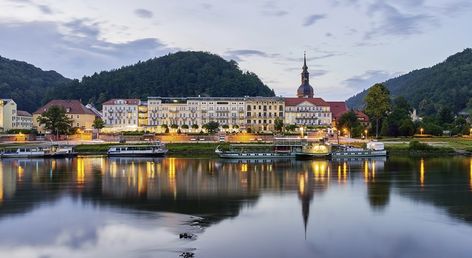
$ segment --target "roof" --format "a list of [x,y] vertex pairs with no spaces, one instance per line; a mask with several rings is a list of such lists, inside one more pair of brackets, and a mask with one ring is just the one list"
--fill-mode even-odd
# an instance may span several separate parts
[[329,101],[327,102],[330,107],[330,111],[332,112],[333,118],[337,120],[338,119],[345,113],[349,110],[345,102],[343,101]]
[[139,105],[140,101],[139,99],[111,99],[107,101],[102,104],[103,105],[115,105],[115,101],[119,100],[122,101],[126,101],[124,102],[128,105]]
[[17,115],[20,116],[32,116],[29,112],[20,110],[17,110]]
[[67,110],[66,111],[67,113],[72,114],[88,114],[93,115],[95,114],[88,109],[78,100],[64,100],[56,99],[50,101],[45,105],[41,107],[36,111],[32,114],[41,114],[46,111],[52,106],[57,106],[62,107]]
[[288,106],[295,106],[300,104],[304,102],[308,102],[313,104],[317,106],[328,106],[330,105],[321,98],[301,98],[295,97],[297,98],[285,98],[285,105]]
[[361,120],[363,122],[369,122],[369,118],[366,114],[361,111],[356,110],[354,111],[359,120]]

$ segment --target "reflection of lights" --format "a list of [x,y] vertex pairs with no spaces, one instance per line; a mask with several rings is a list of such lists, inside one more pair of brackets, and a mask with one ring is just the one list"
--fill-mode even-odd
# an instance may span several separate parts
[[369,177],[368,172],[368,162],[366,159],[364,162],[364,177],[366,184],[368,181],[368,175]]
[[4,165],[0,164],[0,202],[2,202],[4,197],[3,181],[3,166]]
[[305,191],[306,183],[307,183],[306,181],[307,173],[303,173],[305,174],[299,174],[298,177],[298,187],[299,193],[303,195]]
[[343,165],[343,178],[346,183],[347,180],[347,162],[344,162]]
[[171,188],[175,199],[177,194],[176,189],[175,172],[176,172],[175,167],[175,158],[169,158],[169,165],[168,176],[170,188]]
[[85,176],[84,159],[82,158],[77,158],[77,183],[80,185],[84,184],[85,180]]
[[247,172],[248,170],[248,164],[244,163],[241,165],[241,172]]
[[470,179],[469,177],[470,183],[470,188],[472,192],[472,157],[470,160]]
[[420,164],[420,183],[422,188],[424,185],[424,176],[425,172],[424,163],[424,159],[421,159]]
[[372,162],[372,177],[373,181],[375,179],[376,171],[376,163],[374,159]]
[[340,183],[341,179],[341,165],[338,165],[338,183]]
[[24,173],[24,170],[21,165],[18,165],[17,176],[18,176],[18,180],[21,181]]

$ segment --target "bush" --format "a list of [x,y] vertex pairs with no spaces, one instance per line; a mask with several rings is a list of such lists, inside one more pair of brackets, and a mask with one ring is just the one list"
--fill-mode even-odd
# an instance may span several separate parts
[[423,143],[420,142],[415,140],[416,141],[411,141],[409,144],[409,150],[430,150],[435,148],[427,144]]

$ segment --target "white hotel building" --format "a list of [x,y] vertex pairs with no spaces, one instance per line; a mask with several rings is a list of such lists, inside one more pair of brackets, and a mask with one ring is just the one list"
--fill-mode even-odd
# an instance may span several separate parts
[[234,131],[238,130],[243,131],[249,129],[254,132],[267,131],[274,131],[274,126],[276,119],[282,119],[285,125],[293,124],[299,126],[331,126],[333,117],[330,104],[321,98],[314,98],[314,89],[309,83],[309,75],[305,57],[301,80],[301,84],[298,88],[296,97],[292,98],[274,97],[183,97],[176,98],[166,97],[149,97],[147,102],[136,99],[113,99],[103,103],[103,114],[106,126],[111,129],[122,130],[137,130],[162,131],[162,124],[170,127],[176,124],[179,128],[186,127],[191,128],[197,124],[200,130],[203,125],[211,121],[218,122],[221,127],[225,127]]

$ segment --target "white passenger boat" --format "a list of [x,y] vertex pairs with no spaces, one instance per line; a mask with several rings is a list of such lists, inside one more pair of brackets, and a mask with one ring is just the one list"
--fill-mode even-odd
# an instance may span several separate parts
[[163,156],[169,151],[165,148],[165,144],[157,143],[152,145],[127,145],[113,146],[109,148],[107,152],[108,156],[134,157],[154,156],[156,157]]
[[348,146],[344,146],[337,150],[332,152],[332,158],[336,158],[357,157],[378,157],[387,156],[387,152],[384,148],[384,144],[381,142],[368,142],[366,148],[359,148]]
[[39,158],[46,157],[50,156],[51,152],[49,148],[48,147],[36,146],[16,146],[14,147],[8,147],[3,150],[1,154],[2,159],[3,158]]

